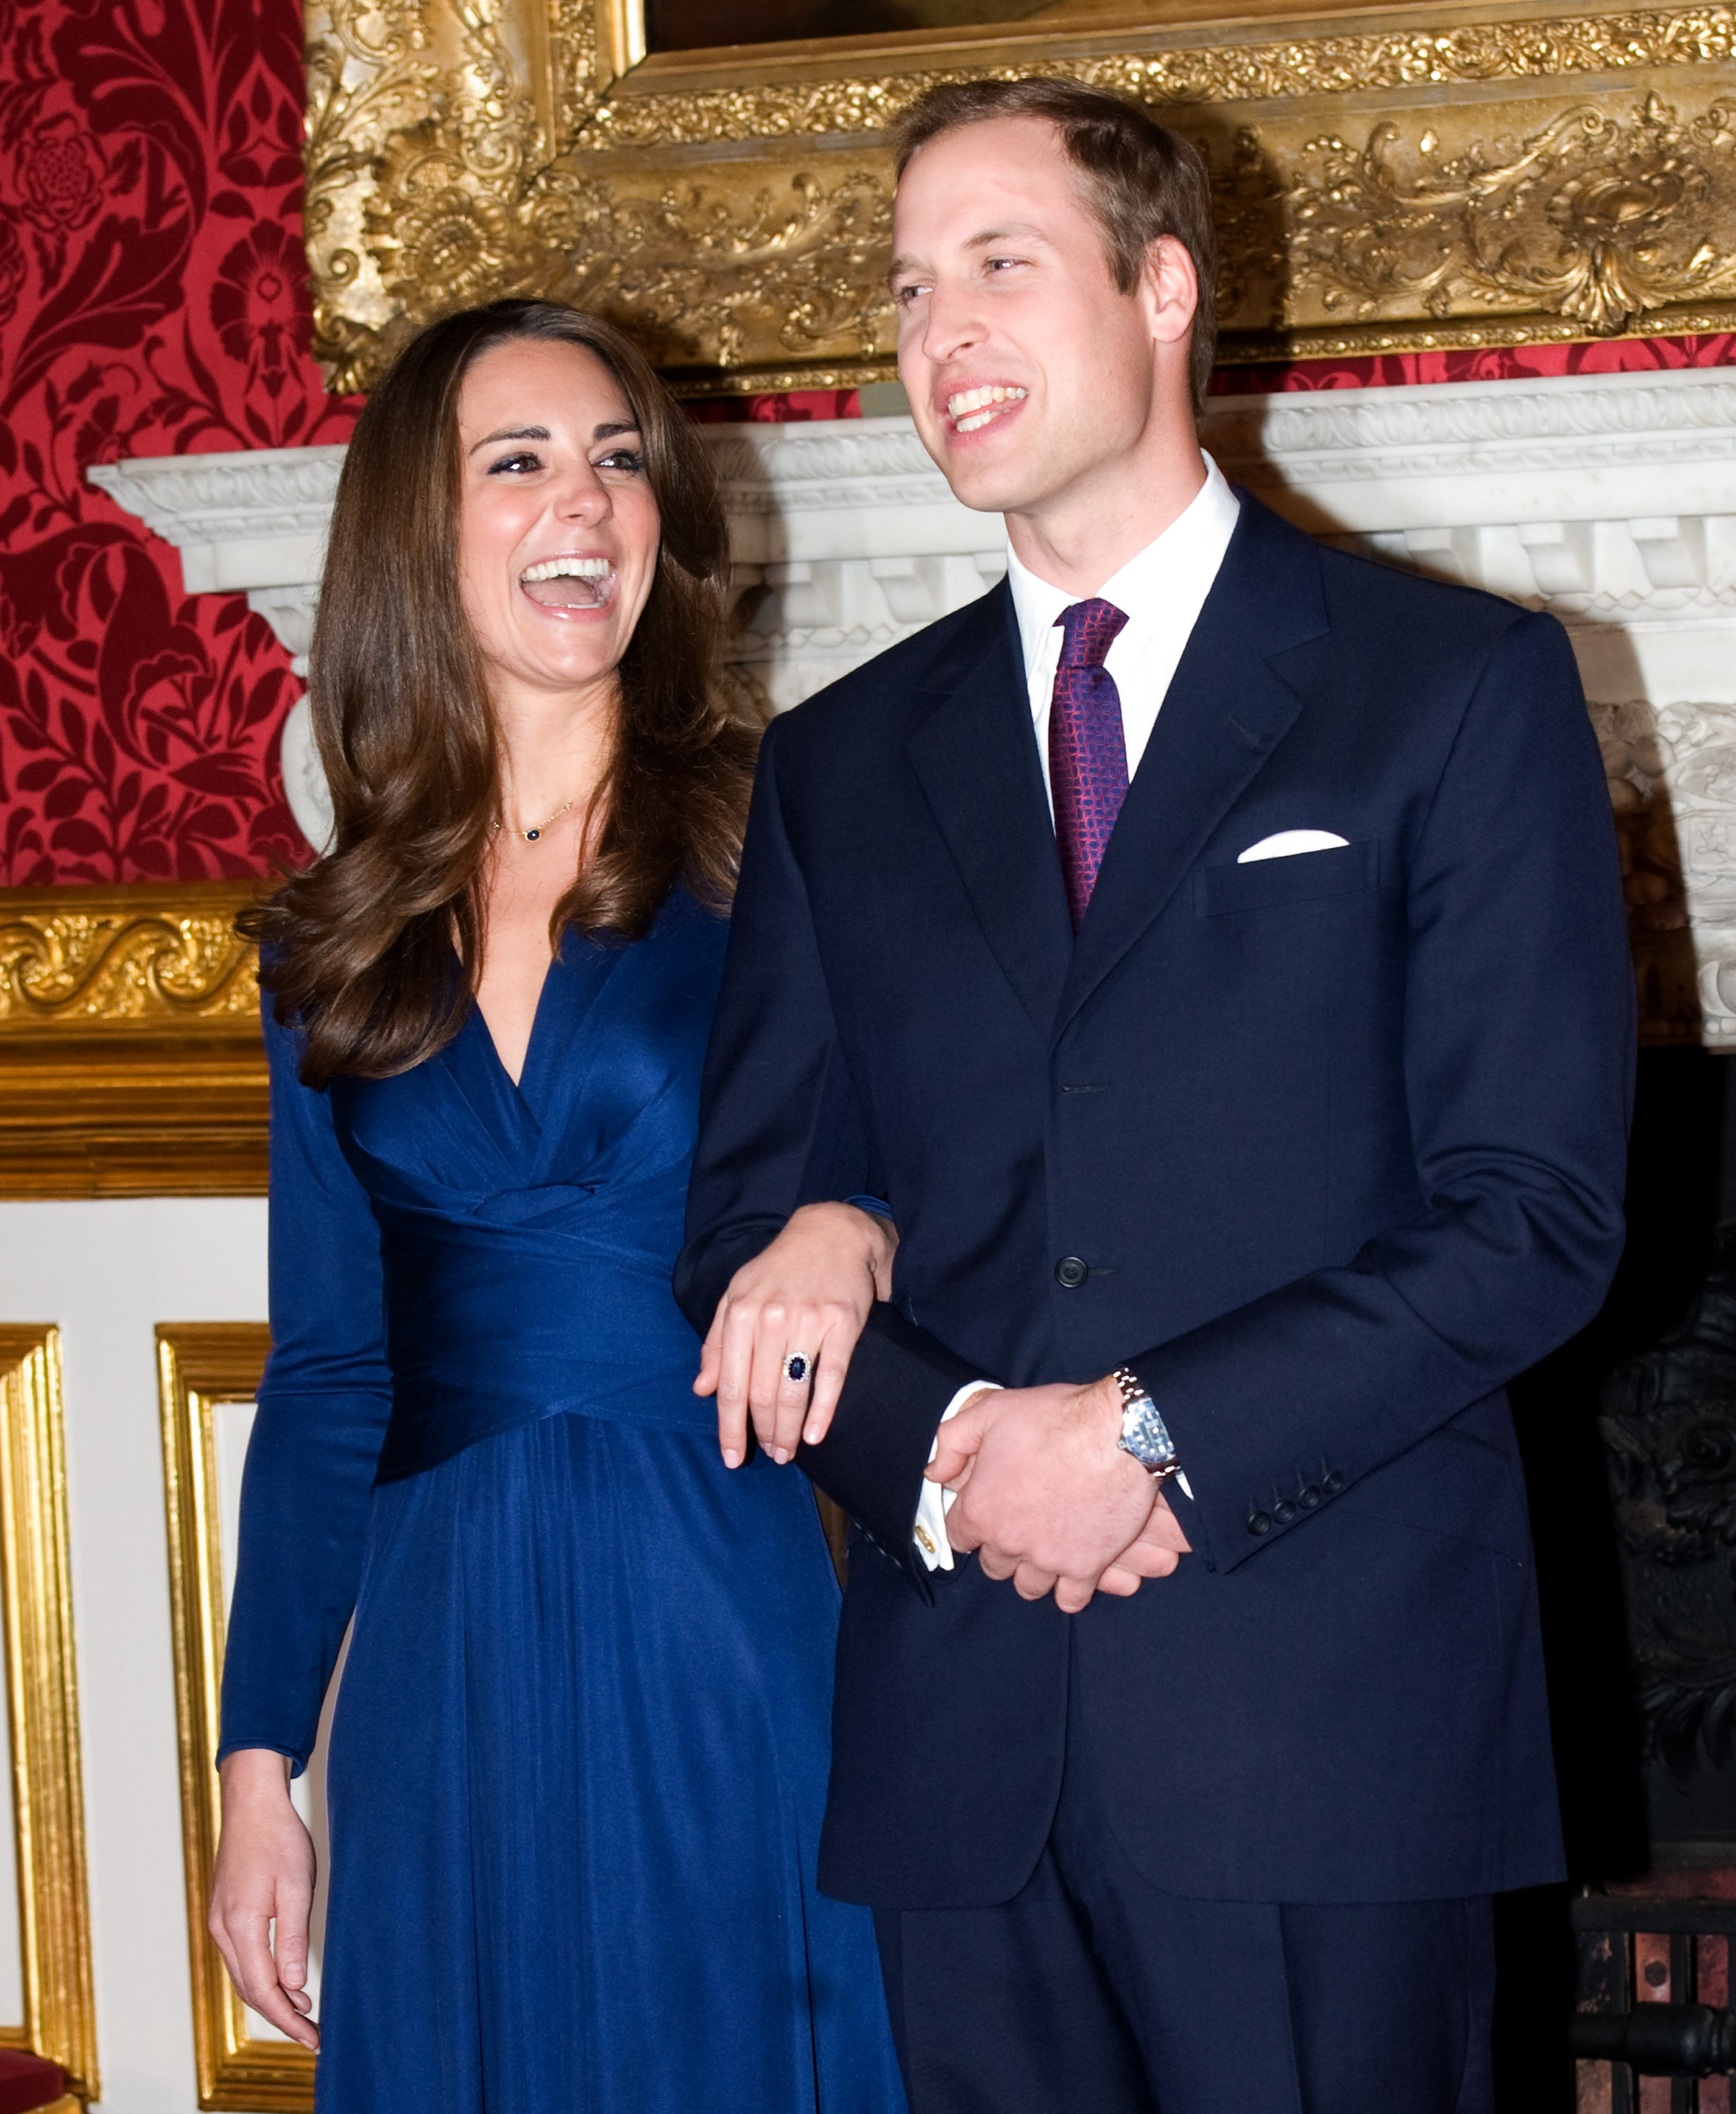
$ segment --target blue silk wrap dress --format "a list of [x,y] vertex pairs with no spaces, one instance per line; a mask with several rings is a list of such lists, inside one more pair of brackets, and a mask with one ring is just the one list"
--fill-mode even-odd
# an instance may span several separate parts
[[902,2114],[868,1912],[821,1897],[813,1876],[825,1791],[837,1588],[806,1480],[758,1457],[732,1475],[719,1459],[712,1406],[692,1394],[697,1342],[669,1293],[725,927],[678,890],[642,941],[602,945],[569,935],[542,991],[521,1081],[514,1085],[477,1010],[444,1050],[399,1077],[299,1082],[297,1036],[271,1021],[271,1353],[249,1450],[223,1685],[222,1748],[271,1747],[305,1766],[345,1627],[354,1622],[327,1761],[331,1860],[316,2103],[337,2114]]

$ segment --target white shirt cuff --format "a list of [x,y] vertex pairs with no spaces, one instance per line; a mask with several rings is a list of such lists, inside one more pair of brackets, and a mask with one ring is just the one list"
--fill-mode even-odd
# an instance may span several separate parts
[[[925,1480],[912,1531],[918,1553],[928,1571],[954,1569],[954,1556],[946,1530],[946,1517],[957,1494],[938,1483]],[[949,1402],[939,1422],[943,1425],[957,1414],[968,1399],[985,1391],[1002,1391],[1000,1384],[978,1379],[960,1389]],[[931,1463],[938,1453],[938,1427],[936,1439],[928,1458]]]

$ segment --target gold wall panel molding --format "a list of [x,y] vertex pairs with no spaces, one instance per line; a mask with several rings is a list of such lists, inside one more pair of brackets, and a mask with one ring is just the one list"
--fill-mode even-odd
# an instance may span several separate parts
[[934,82],[973,75],[1054,71],[1137,94],[1197,140],[1211,161],[1219,208],[1226,359],[1718,330],[1736,325],[1736,184],[1732,178],[1736,9],[1628,11],[1493,21],[1466,7],[1409,8],[1359,27],[1342,16],[1108,30],[1060,21],[1035,28],[642,57],[633,0],[318,0],[308,13],[308,226],[318,353],[337,387],[366,387],[410,330],[442,310],[505,294],[552,295],[607,313],[633,332],[679,387],[691,391],[846,386],[892,373],[893,316],[883,288],[893,181],[882,135],[889,120]]
[[263,1193],[267,1091],[253,949],[233,931],[235,915],[258,894],[262,884],[249,881],[0,890],[0,1057],[7,1084],[0,1101],[0,1197],[31,1198],[102,1195]]
[[21,2030],[3,2037],[57,2063],[66,2073],[78,2102],[99,2096],[75,1652],[71,1591],[58,1329],[46,1325],[0,1325],[0,1621],[3,1621],[7,1714],[12,1762],[12,1805],[25,2016]]
[[256,2038],[205,1924],[222,1814],[217,1764],[226,1609],[214,1412],[220,1404],[252,1402],[263,1375],[270,1340],[266,1324],[161,1324],[156,1332],[175,1668],[185,1875],[199,2102],[201,2109],[248,2110],[253,2114],[312,2114],[315,2057],[294,2043]]

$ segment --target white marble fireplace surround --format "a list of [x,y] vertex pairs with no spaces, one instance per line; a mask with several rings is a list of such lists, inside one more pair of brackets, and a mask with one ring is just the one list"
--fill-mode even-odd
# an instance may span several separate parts
[[[1736,1051],[1736,370],[1696,369],[1216,399],[1204,437],[1225,471],[1300,525],[1345,547],[1482,587],[1561,618],[1573,638],[1620,821],[1645,1013],[1651,1036]],[[1005,569],[999,522],[957,505],[903,416],[823,423],[706,427],[732,518],[738,625],[734,667],[781,708],[985,589]],[[327,516],[343,450],[323,447],[135,460],[93,469],[91,478],[179,549],[187,592],[244,593],[304,668]],[[324,792],[302,704],[286,726],[282,757],[292,808],[313,841],[325,834]]]

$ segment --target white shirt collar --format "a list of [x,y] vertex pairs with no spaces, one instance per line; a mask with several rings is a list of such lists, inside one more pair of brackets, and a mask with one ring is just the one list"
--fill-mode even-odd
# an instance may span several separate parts
[[[1204,455],[1205,480],[1192,501],[1160,535],[1132,557],[1096,592],[1098,595],[1127,613],[1130,631],[1153,622],[1180,628],[1184,642],[1208,593],[1239,517],[1240,501],[1210,455]],[[1054,627],[1063,611],[1081,598],[1038,577],[1022,564],[1008,543],[1007,574],[1028,679],[1058,651]]]

